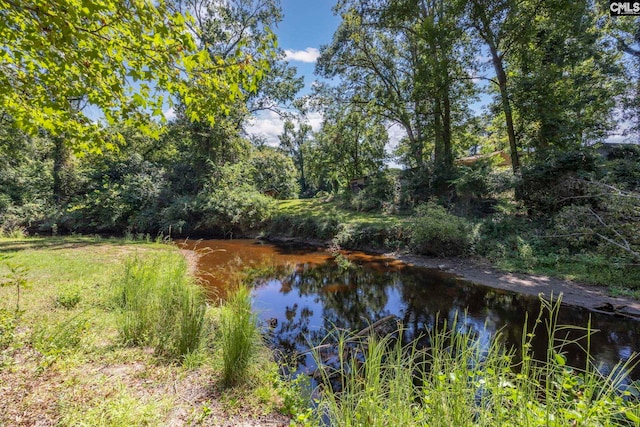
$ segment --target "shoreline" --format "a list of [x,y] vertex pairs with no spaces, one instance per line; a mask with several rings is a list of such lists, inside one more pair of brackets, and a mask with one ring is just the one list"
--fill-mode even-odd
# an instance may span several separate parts
[[[356,250],[377,254],[400,261],[410,266],[433,269],[446,272],[458,279],[497,289],[505,290],[521,294],[536,296],[543,294],[548,297],[552,294],[556,296],[562,293],[562,303],[571,306],[579,307],[597,313],[628,318],[640,321],[640,300],[627,297],[616,297],[607,295],[605,286],[590,285],[552,277],[520,273],[505,272],[498,269],[485,260],[474,258],[440,258],[418,255],[407,252],[388,252],[384,250],[369,248]],[[260,239],[270,243],[291,244],[325,247],[330,246],[327,242],[311,239],[304,239],[293,237],[265,236]]]

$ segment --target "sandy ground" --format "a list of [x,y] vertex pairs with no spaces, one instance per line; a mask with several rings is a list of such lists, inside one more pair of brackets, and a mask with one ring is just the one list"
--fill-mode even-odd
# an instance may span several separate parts
[[632,318],[640,320],[640,301],[634,299],[622,297],[612,297],[607,295],[606,288],[593,285],[588,285],[550,277],[524,274],[503,272],[494,268],[486,261],[468,258],[438,258],[426,257],[408,254],[388,253],[384,255],[398,259],[411,265],[442,270],[456,275],[459,279],[473,282],[495,288],[507,290],[523,294],[534,295],[543,294],[547,296],[563,294],[563,303],[574,306],[583,307],[596,312],[609,314]]

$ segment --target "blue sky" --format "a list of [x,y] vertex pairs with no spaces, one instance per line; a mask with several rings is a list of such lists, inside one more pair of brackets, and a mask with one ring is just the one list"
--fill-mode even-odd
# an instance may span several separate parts
[[[287,59],[291,65],[297,68],[298,74],[304,76],[305,88],[298,94],[301,96],[309,93],[311,85],[316,78],[313,74],[320,47],[330,43],[333,35],[340,22],[340,18],[334,15],[332,9],[336,0],[316,0],[312,1],[300,0],[281,0],[281,5],[284,17],[278,27],[273,29],[278,39],[279,47],[285,51]],[[260,114],[247,129],[250,135],[254,135],[263,138],[271,145],[278,145],[278,135],[282,132],[283,124],[275,113],[266,112]],[[310,113],[309,121],[315,131],[319,129],[322,119],[320,113]]]
[[281,48],[287,52],[287,57],[292,65],[296,67],[305,78],[307,89],[314,78],[313,73],[318,50],[322,46],[330,43],[333,35],[340,22],[340,17],[334,16],[332,9],[336,0],[317,0],[313,1],[293,0],[282,0],[283,20],[275,31]]

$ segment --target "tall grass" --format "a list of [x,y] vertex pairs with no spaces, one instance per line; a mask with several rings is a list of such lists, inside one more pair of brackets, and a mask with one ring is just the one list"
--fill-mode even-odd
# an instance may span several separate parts
[[[539,316],[522,343],[522,359],[517,362],[514,351],[506,351],[496,338],[490,345],[484,345],[456,321],[430,333],[431,348],[424,350],[418,349],[415,342],[404,346],[400,340],[390,336],[383,338],[367,337],[354,349],[351,344],[354,338],[341,333],[338,343],[339,362],[337,370],[322,369],[325,383],[333,381],[334,387],[326,387],[321,395],[315,416],[328,425],[351,426],[427,425],[432,426],[557,426],[639,425],[640,421],[640,403],[624,387],[624,377],[632,366],[620,364],[608,376],[601,373],[589,363],[584,369],[569,368],[561,351],[569,342],[561,338],[567,328],[556,323],[559,303],[543,303],[544,315]],[[549,349],[544,360],[536,360],[531,349],[532,338],[542,323],[548,328]],[[591,332],[586,328],[584,333],[587,344],[584,350],[588,352],[588,337]],[[348,357],[361,350],[363,357]]]
[[126,261],[124,274],[117,285],[117,299],[121,312],[118,323],[122,338],[126,343],[134,345],[152,345],[157,353],[171,357],[182,357],[197,350],[200,344],[206,307],[202,288],[193,283],[187,273],[187,265],[183,257],[176,253],[166,253],[150,258],[135,257]]
[[221,344],[223,355],[223,383],[227,386],[233,386],[245,380],[251,360],[260,345],[260,334],[258,329],[256,316],[252,311],[250,295],[250,289],[246,286],[240,285],[229,297],[223,307],[220,320]]

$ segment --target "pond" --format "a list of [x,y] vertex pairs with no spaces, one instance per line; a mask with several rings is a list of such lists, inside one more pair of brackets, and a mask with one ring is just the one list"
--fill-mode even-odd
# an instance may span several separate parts
[[[353,266],[346,268],[339,266],[329,252],[320,249],[273,245],[254,240],[210,240],[186,243],[186,248],[200,250],[199,271],[211,298],[224,298],[229,275],[245,267],[257,268],[267,266],[268,275],[254,282],[253,306],[264,326],[273,347],[288,355],[297,355],[298,371],[311,373],[317,368],[308,349],[319,344],[329,331],[340,328],[356,332],[392,315],[406,328],[405,339],[422,336],[437,324],[441,326],[446,320],[449,325],[456,316],[463,327],[475,333],[482,344],[487,345],[494,334],[500,330],[504,344],[518,349],[522,342],[524,321],[528,318],[531,325],[540,311],[540,303],[537,298],[478,285],[437,270],[409,266],[397,260],[359,252],[343,253]],[[591,328],[596,331],[590,341],[591,355],[605,373],[620,360],[625,360],[640,349],[640,321],[593,313],[588,310],[562,305],[557,323],[586,327],[591,318]],[[585,367],[585,353],[574,345],[562,349],[572,366]],[[542,324],[533,343],[534,353],[544,355],[547,341]],[[634,379],[640,378],[640,369],[636,368],[630,376]],[[584,333],[575,330],[567,338],[576,338]]]

